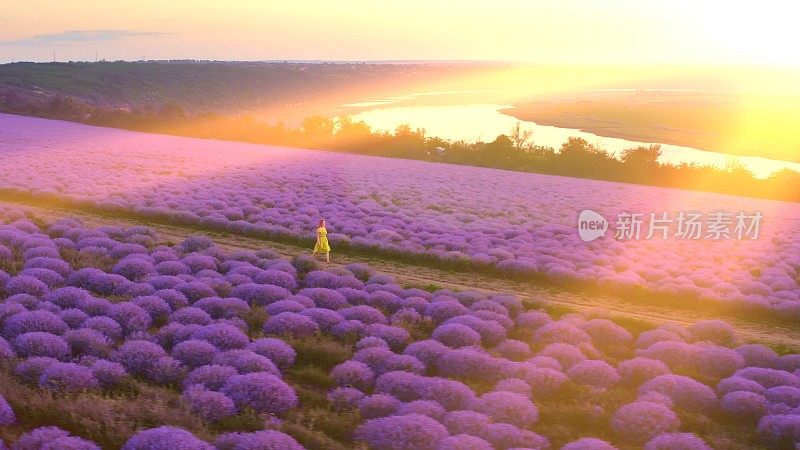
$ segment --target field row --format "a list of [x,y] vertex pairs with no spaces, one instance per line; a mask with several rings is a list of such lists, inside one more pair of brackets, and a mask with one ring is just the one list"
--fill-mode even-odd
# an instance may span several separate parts
[[[3,116],[0,122],[0,187],[4,192],[66,199],[96,209],[155,217],[231,232],[312,240],[318,219],[326,218],[333,247],[430,258],[455,266],[493,269],[509,275],[537,276],[564,283],[588,283],[616,289],[642,289],[668,297],[711,299],[750,308],[769,309],[791,317],[800,317],[800,205],[711,194],[432,163],[141,134],[31,118]],[[679,231],[680,224],[673,220],[663,240],[660,227],[648,240],[649,224],[645,223],[639,236],[617,241],[609,236],[590,242],[581,241],[576,228],[579,211],[587,209],[599,212],[613,225],[623,212],[676,219],[683,212],[698,212],[705,222],[698,239]],[[758,230],[737,229],[737,213],[760,214]],[[718,234],[720,212],[725,215],[727,235]]]

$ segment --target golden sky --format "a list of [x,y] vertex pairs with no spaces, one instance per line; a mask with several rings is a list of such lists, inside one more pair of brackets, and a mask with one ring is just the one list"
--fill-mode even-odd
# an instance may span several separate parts
[[794,25],[800,9],[793,1],[764,0],[756,2],[685,0],[493,0],[489,1],[401,0],[320,0],[268,1],[140,0],[0,1],[0,61],[21,60],[51,60],[53,50],[58,60],[93,60],[96,51],[100,58],[137,60],[145,51],[148,59],[184,59],[266,60],[274,59],[377,60],[464,59],[529,61],[539,63],[602,63],[737,64],[800,67],[796,43],[800,41],[800,29]]

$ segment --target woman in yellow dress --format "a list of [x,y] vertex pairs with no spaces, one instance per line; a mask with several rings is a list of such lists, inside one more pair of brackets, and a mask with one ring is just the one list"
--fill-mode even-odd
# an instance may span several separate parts
[[315,246],[311,255],[314,256],[318,253],[324,253],[326,258],[326,262],[330,263],[330,259],[329,254],[331,250],[329,244],[327,236],[327,232],[324,219],[320,219],[316,232],[317,234],[317,238]]

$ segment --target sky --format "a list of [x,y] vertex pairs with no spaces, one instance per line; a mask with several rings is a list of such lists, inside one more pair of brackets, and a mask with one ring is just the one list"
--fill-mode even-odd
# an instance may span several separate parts
[[112,60],[175,59],[262,60],[304,59],[339,60],[507,60],[539,63],[718,64],[800,67],[800,54],[794,46],[800,41],[800,29],[794,22],[800,10],[792,1],[616,0],[496,0],[488,1],[402,0],[318,0],[270,1],[143,0],[7,1],[0,2],[0,62],[53,60],[53,51],[58,61],[103,59]]

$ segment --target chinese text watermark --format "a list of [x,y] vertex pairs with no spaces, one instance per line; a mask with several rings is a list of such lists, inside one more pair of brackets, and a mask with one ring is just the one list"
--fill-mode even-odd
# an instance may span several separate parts
[[[676,213],[660,212],[641,213],[635,212],[622,212],[618,214],[614,226],[614,238],[621,241],[661,239],[698,240],[704,239],[713,240],[754,240],[758,238],[763,217],[761,212],[744,212],[716,211],[704,213],[696,211],[681,211]],[[578,230],[580,238],[585,241],[592,241],[604,235],[611,226],[603,216],[591,210],[585,210],[580,213],[578,221]]]

